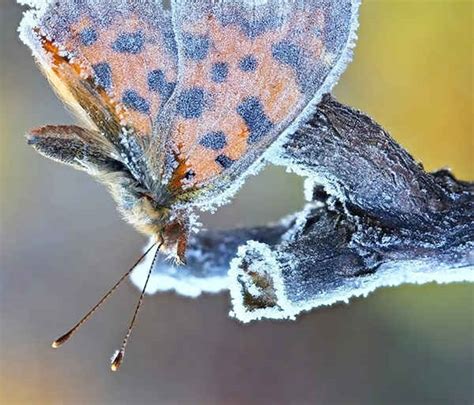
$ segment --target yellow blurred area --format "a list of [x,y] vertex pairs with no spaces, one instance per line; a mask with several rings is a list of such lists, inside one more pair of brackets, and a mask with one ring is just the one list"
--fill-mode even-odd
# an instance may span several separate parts
[[344,101],[364,111],[389,130],[392,136],[430,171],[449,166],[459,178],[474,179],[473,86],[473,1],[364,1],[361,10],[359,37],[354,60],[338,85],[336,93]]

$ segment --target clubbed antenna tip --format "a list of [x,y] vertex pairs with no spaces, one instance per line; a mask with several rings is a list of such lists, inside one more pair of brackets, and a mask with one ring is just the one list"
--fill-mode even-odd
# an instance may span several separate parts
[[51,347],[55,349],[58,348],[66,342],[67,342],[72,335],[73,331],[72,330],[63,335],[59,338],[53,341]]
[[131,320],[127,331],[122,343],[120,350],[116,351],[113,356],[111,362],[111,371],[117,371],[121,365],[123,360],[124,354],[132,331],[139,311],[140,310],[145,293],[147,285],[149,281],[155,262],[157,258],[158,254],[157,254],[162,244],[162,241],[158,246],[157,252],[154,257],[151,265],[148,271],[147,277],[140,296],[135,309],[133,316]]
[[146,251],[135,263],[116,283],[99,301],[79,322],[66,333],[59,338],[52,342],[52,348],[58,348],[70,339],[70,338],[96,311],[110,296],[118,287],[131,273],[135,268],[144,258],[156,245],[156,242],[149,247]]
[[119,369],[122,363],[123,359],[123,351],[120,350],[116,351],[112,357],[111,364],[111,370],[115,372],[116,371]]

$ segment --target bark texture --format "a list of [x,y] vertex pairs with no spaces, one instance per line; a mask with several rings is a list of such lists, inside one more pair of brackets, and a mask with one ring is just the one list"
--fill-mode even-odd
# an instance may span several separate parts
[[293,318],[302,311],[365,294],[381,286],[397,285],[406,282],[447,282],[474,281],[473,226],[474,184],[459,181],[447,170],[428,173],[370,117],[338,102],[331,95],[325,95],[312,118],[284,143],[272,161],[307,177],[307,203],[302,211],[269,226],[235,230],[201,232],[191,239],[187,266],[178,270],[165,263],[158,264],[153,276],[158,289],[174,289],[188,295],[229,288],[233,307],[231,314],[243,321],[265,318]]

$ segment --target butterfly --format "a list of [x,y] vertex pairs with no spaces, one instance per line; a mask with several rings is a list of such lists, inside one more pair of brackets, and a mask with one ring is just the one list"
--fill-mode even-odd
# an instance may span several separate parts
[[160,250],[184,263],[188,236],[193,225],[191,212],[196,209],[211,209],[222,204],[235,193],[249,173],[255,172],[278,142],[290,135],[312,112],[324,93],[330,91],[350,59],[357,26],[358,0],[223,0],[195,1],[173,0],[167,8],[159,0],[49,0],[42,2],[29,0],[30,9],[26,11],[19,29],[21,40],[32,49],[34,58],[60,98],[84,122],[83,126],[48,125],[29,131],[27,141],[40,154],[88,173],[109,189],[123,218],[141,232],[152,237]]

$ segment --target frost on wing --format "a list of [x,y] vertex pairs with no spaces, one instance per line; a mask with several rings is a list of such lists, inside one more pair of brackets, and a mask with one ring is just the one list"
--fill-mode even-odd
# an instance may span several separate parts
[[199,204],[205,209],[211,204],[220,204],[237,190],[245,176],[258,166],[264,153],[277,138],[292,132],[311,113],[322,94],[329,91],[335,83],[350,59],[357,25],[358,0],[285,1],[281,0],[255,1],[201,1],[189,2],[177,0],[172,3],[173,20],[178,50],[178,85],[162,116],[164,131],[169,131],[169,154],[177,158],[180,165],[168,167],[171,187],[208,188]]
[[170,96],[176,82],[177,55],[170,15],[162,7],[160,2],[149,0],[115,0],[111,2],[87,0],[60,0],[56,1],[30,1],[31,10],[27,11],[20,27],[20,37],[32,50],[34,55],[62,98],[77,110],[84,110],[97,127],[106,126],[116,119],[119,125],[129,126],[142,135],[151,135],[153,122]]

